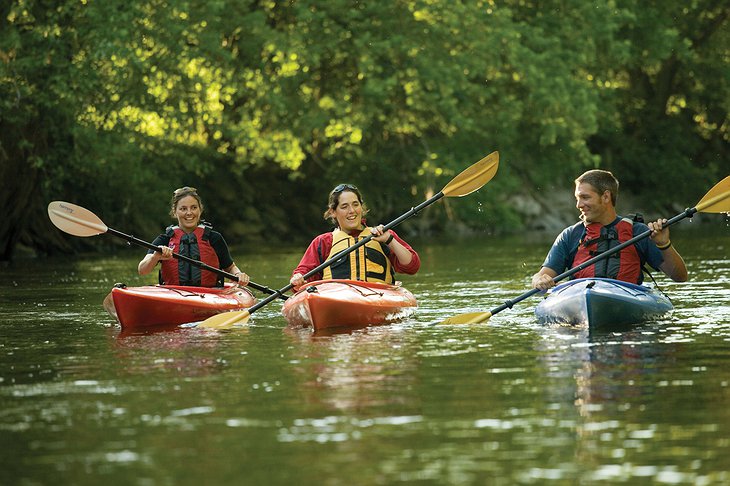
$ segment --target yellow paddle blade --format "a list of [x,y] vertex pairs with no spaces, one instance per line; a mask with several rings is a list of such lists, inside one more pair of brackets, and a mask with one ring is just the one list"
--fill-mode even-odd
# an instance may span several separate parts
[[701,212],[716,213],[725,213],[730,212],[730,176],[728,176],[716,184],[702,199],[696,206],[697,211]]
[[485,322],[492,316],[492,312],[477,312],[473,313],[467,313],[454,316],[446,319],[440,323],[442,324],[475,324]]
[[53,201],[48,206],[48,214],[53,224],[64,232],[77,236],[84,237],[100,235],[107,232],[108,228],[95,214],[82,207],[63,201]]
[[493,178],[498,169],[499,161],[499,153],[495,151],[463,171],[447,184],[441,192],[448,197],[461,197],[469,194],[479,189]]
[[200,323],[197,327],[215,329],[220,330],[229,328],[236,324],[244,324],[248,322],[250,315],[249,310],[245,310],[241,311],[234,311],[221,313],[208,318]]

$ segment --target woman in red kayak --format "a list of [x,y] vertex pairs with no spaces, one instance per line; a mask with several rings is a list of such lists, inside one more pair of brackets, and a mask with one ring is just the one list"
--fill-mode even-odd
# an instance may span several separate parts
[[195,188],[185,186],[175,190],[172,197],[170,215],[178,220],[178,224],[168,227],[165,233],[158,236],[152,243],[160,248],[161,252],[149,250],[147,254],[138,264],[139,275],[147,275],[161,262],[160,283],[171,285],[178,285],[212,287],[223,285],[222,278],[210,271],[205,270],[182,260],[173,258],[173,253],[178,253],[238,276],[239,285],[244,286],[248,284],[250,278],[238,268],[232,258],[228,247],[222,235],[216,231],[208,224],[201,222],[203,203]]
[[[415,250],[392,230],[384,231],[383,225],[368,227],[364,218],[368,211],[357,188],[350,184],[340,184],[330,192],[328,206],[323,217],[335,224],[336,228],[330,232],[319,235],[310,244],[292,275],[290,282],[296,290],[307,282],[317,280],[344,279],[395,284],[395,273],[415,274],[420,269],[420,259]],[[313,275],[305,281],[302,276],[330,258],[368,236],[373,236],[370,241],[324,269],[322,273]]]

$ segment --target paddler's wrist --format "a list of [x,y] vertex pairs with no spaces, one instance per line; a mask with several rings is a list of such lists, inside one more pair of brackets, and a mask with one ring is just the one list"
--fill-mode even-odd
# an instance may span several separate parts
[[663,251],[669,249],[672,245],[671,240],[670,240],[666,243],[662,245],[657,245],[657,247],[658,249]]
[[389,237],[388,238],[384,243],[387,247],[393,241],[394,237],[392,233],[389,233]]

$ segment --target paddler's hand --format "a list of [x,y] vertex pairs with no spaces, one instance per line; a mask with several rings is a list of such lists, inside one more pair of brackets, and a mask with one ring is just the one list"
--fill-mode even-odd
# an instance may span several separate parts
[[387,245],[393,240],[393,234],[389,231],[384,231],[384,227],[382,224],[371,228],[371,232],[373,236],[373,240],[374,240]]
[[173,249],[167,246],[159,246],[160,250],[161,250],[159,254],[159,260],[168,260],[173,257]]
[[544,291],[555,286],[555,282],[552,276],[546,273],[539,273],[539,272],[532,277],[532,287]]
[[250,281],[250,277],[245,273],[240,271],[235,274],[238,278],[238,285],[239,287],[243,287],[247,286]]
[[301,286],[305,284],[305,281],[302,274],[298,273],[296,273],[292,277],[291,276],[290,283],[295,291],[298,291]]
[[670,243],[669,226],[663,226],[667,223],[667,219],[658,219],[657,221],[648,223],[649,228],[652,232],[650,236],[651,240],[655,243],[657,247],[661,248],[665,248],[669,246]]

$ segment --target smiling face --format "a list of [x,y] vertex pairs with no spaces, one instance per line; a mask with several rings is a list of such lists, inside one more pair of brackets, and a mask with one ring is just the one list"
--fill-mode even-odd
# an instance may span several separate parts
[[575,195],[577,208],[581,214],[581,219],[587,224],[596,222],[605,225],[610,223],[615,219],[616,215],[613,206],[610,192],[606,191],[602,194],[598,193],[595,187],[587,183],[581,183],[576,185]]
[[340,229],[346,232],[362,229],[363,206],[357,195],[353,192],[346,190],[339,194],[337,204],[334,209],[330,209],[331,215],[335,218]]
[[194,231],[200,221],[202,211],[198,201],[194,196],[185,196],[178,201],[174,211],[180,228],[187,233]]

